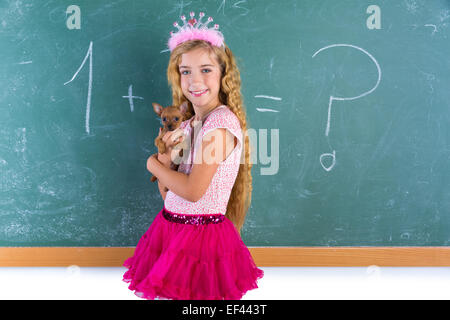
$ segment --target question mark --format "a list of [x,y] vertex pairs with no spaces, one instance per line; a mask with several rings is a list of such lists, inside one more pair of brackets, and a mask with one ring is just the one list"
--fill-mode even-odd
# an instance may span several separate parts
[[[377,68],[378,72],[378,77],[376,85],[370,90],[358,96],[352,97],[335,97],[331,95],[329,98],[328,114],[327,123],[325,134],[328,137],[330,129],[331,109],[333,101],[336,100],[340,101],[353,100],[363,97],[369,94],[375,90],[378,86],[380,82],[381,78],[381,70],[379,65],[375,58],[371,54],[365,50],[359,47],[353,45],[347,44],[333,44],[322,48],[315,52],[312,57],[313,58],[320,52],[333,47],[350,47],[361,51],[370,57],[370,58],[375,64]],[[325,153],[320,156],[320,162],[324,170],[328,172],[331,171],[335,164],[336,160],[336,154],[334,149],[331,153]],[[324,165],[322,159],[329,156],[333,157],[332,158],[332,164],[328,167]]]

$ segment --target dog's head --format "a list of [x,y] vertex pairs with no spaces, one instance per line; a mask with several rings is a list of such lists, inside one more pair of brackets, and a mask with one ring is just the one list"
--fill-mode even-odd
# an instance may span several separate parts
[[172,131],[178,128],[183,120],[188,106],[187,102],[185,102],[178,107],[176,106],[169,106],[165,108],[157,103],[152,103],[155,112],[161,119],[161,123],[164,129],[168,131]]

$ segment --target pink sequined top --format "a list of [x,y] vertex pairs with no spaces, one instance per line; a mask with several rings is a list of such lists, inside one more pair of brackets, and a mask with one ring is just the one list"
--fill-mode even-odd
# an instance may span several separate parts
[[[218,128],[225,128],[231,132],[237,139],[237,145],[224,161],[220,163],[214,176],[204,195],[197,202],[191,202],[168,190],[164,203],[165,208],[172,212],[186,214],[225,214],[229,198],[236,178],[238,173],[242,151],[242,133],[239,120],[235,114],[225,105],[220,105],[209,113],[204,120],[200,130],[192,128],[191,123],[195,116],[190,119],[182,122],[180,128],[184,129],[184,133],[187,140],[192,142],[189,156],[185,157],[178,167],[178,171],[188,174],[190,173],[193,165],[192,159],[195,159],[195,154],[202,142],[203,137],[209,132]],[[197,134],[195,141],[192,135]]]

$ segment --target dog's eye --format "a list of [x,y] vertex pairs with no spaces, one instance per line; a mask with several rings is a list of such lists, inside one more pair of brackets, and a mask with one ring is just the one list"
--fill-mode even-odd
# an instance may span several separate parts
[[166,117],[163,117],[163,121],[166,121]]
[[175,117],[175,121],[178,121],[179,118],[177,117]]

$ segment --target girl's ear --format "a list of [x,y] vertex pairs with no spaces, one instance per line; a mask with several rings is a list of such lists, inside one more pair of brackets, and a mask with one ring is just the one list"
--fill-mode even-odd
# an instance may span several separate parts
[[185,114],[187,110],[188,106],[188,105],[187,101],[183,102],[179,107],[179,108],[183,115],[184,114]]

